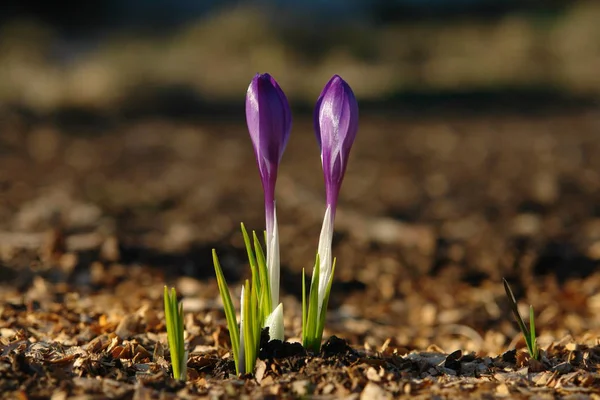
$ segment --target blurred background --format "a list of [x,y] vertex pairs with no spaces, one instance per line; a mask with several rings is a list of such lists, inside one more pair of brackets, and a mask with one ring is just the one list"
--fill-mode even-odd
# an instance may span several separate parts
[[399,103],[413,109],[460,103],[475,108],[494,102],[493,107],[529,108],[559,102],[585,103],[600,95],[600,4],[595,1],[553,0],[310,0],[306,1],[274,0],[243,1],[221,0],[93,1],[82,3],[6,0],[0,20],[0,103],[24,106],[41,114],[64,106],[135,112],[153,107],[168,112],[195,115],[209,108],[211,113],[232,102],[238,104],[253,73],[270,71],[279,81],[296,107],[309,106],[331,75],[336,72],[350,82],[362,102]]
[[[62,292],[105,293],[124,314],[138,308],[142,298],[158,310],[164,282],[173,283],[187,300],[186,309],[198,313],[220,310],[210,251],[216,247],[230,284],[249,276],[238,223],[260,230],[264,225],[263,198],[244,119],[244,95],[254,73],[269,72],[279,81],[294,108],[292,133],[279,173],[277,194],[281,241],[282,279],[288,336],[299,335],[300,271],[312,266],[324,209],[323,178],[310,114],[316,98],[332,74],[340,74],[354,89],[361,109],[360,127],[340,196],[334,247],[338,262],[327,329],[357,343],[378,345],[391,336],[397,343],[422,349],[434,342],[449,351],[459,348],[501,353],[517,335],[500,279],[507,276],[522,304],[534,304],[546,344],[569,333],[582,334],[600,328],[600,34],[600,2],[567,0],[309,0],[213,1],[187,0],[113,0],[72,3],[25,0],[4,0],[0,17],[0,279],[3,298],[62,302]],[[438,327],[467,326],[478,331],[465,345],[465,336]]]

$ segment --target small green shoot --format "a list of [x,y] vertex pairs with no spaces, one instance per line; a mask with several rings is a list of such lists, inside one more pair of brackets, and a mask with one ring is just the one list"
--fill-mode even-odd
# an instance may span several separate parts
[[220,294],[224,307],[232,348],[233,356],[237,374],[251,373],[254,368],[260,345],[261,330],[271,313],[272,308],[269,277],[264,253],[256,233],[252,232],[252,243],[244,224],[240,224],[251,270],[251,280],[244,282],[240,304],[240,323],[237,322],[235,309],[231,297],[216,251],[212,251],[214,267]]
[[336,259],[333,260],[332,272],[329,280],[327,284],[326,290],[321,309],[320,315],[317,315],[319,311],[318,296],[318,284],[320,276],[320,264],[319,255],[317,254],[309,291],[308,305],[307,302],[305,276],[304,269],[302,273],[302,341],[305,348],[311,350],[317,354],[320,350],[330,292],[335,271],[335,267]]
[[517,302],[513,293],[507,281],[503,278],[504,287],[513,313],[525,340],[529,354],[533,359],[538,360],[540,356],[536,338],[534,314],[533,306],[530,304],[529,316],[530,328],[528,329],[518,310]]
[[171,291],[169,291],[166,285],[164,288],[164,305],[167,331],[168,341],[171,356],[171,360],[174,378],[182,381],[186,381],[187,371],[187,353],[185,349],[184,336],[183,311],[182,304],[177,301],[177,297],[175,289],[171,287]]

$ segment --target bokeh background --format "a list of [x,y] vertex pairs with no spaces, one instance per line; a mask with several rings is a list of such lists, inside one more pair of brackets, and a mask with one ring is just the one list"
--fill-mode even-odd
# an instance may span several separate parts
[[[353,87],[361,107],[360,128],[340,197],[334,246],[338,261],[327,334],[336,333],[359,345],[379,346],[389,337],[398,345],[423,349],[434,343],[447,351],[462,349],[500,354],[519,340],[500,280],[508,277],[523,306],[534,304],[544,346],[569,334],[582,335],[600,327],[600,37],[600,1],[389,0],[273,1],[110,0],[79,3],[5,0],[0,17],[0,273],[4,300],[60,305],[67,291],[96,297],[89,303],[93,321],[105,312],[114,325],[144,304],[159,311],[163,283],[175,284],[193,318],[215,317],[203,325],[202,344],[216,344],[210,337],[223,320],[209,251],[215,246],[234,289],[248,272],[238,223],[260,230],[264,223],[262,194],[244,119],[244,98],[248,83],[256,72],[271,72],[283,87],[294,109],[294,127],[280,170],[277,193],[282,255],[282,278],[288,338],[300,335],[300,270],[312,267],[323,211],[323,182],[311,117],[312,106],[325,82],[337,72]],[[150,329],[161,330],[156,317]]]
[[280,0],[244,1],[165,1],[93,1],[80,4],[7,0],[0,18],[0,102],[21,105],[41,113],[64,107],[78,107],[131,112],[150,106],[181,113],[198,114],[202,106],[238,102],[253,72],[269,71],[278,79],[296,106],[309,106],[334,71],[349,80],[363,103],[399,101],[411,108],[431,107],[436,101],[453,104],[457,101],[480,105],[482,101],[498,101],[507,106],[526,108],[557,101],[594,99],[600,92],[600,26],[600,6],[596,1],[538,0],[521,1],[465,0],[313,0],[302,2]]

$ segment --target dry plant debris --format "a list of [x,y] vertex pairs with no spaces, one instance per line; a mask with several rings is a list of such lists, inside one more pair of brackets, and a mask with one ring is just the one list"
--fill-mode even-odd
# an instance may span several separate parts
[[[297,343],[301,323],[298,285],[301,268],[311,264],[314,242],[292,247],[320,230],[319,165],[306,165],[305,153],[316,151],[313,137],[299,135],[281,170],[281,246],[288,250],[282,262],[283,301],[289,315],[284,322],[290,343],[263,343],[255,376],[234,377],[226,325],[212,271],[210,248],[218,247],[225,273],[232,283],[245,278],[243,244],[239,242],[238,223],[261,227],[261,197],[248,195],[254,186],[238,177],[254,168],[242,122],[204,124],[156,119],[121,123],[95,134],[81,127],[29,121],[17,113],[0,117],[0,149],[11,149],[0,156],[0,337],[0,394],[5,399],[158,399],[311,397],[364,399],[423,398],[600,399],[600,214],[600,144],[597,139],[598,115],[588,113],[525,118],[521,116],[389,120],[365,118],[340,205],[335,250],[340,265],[333,288],[322,354],[307,354]],[[172,380],[162,304],[163,284],[174,286],[184,301],[186,342],[190,351],[186,383]],[[534,303],[542,357],[540,361],[530,360],[507,303],[500,279],[506,275],[523,307]],[[309,122],[299,122],[297,130],[311,129]]]

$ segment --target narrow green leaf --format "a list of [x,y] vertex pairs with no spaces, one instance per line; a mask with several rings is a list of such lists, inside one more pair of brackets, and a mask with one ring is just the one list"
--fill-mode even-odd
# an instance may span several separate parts
[[[266,263],[266,259],[264,253],[257,236],[255,232],[253,232],[254,249],[258,266],[260,283],[261,283],[261,290],[262,292],[260,297],[262,309],[266,311],[266,314],[261,317],[266,318],[272,309],[271,298],[270,291],[271,293],[268,270]],[[264,324],[264,320],[260,322]]]
[[172,303],[171,292],[167,290],[167,305],[168,309],[167,328],[167,333],[168,339],[171,358],[171,362],[173,370],[173,374],[175,378],[177,378],[178,372],[178,363],[177,342],[176,321],[176,317],[173,311]]
[[[302,339],[303,345],[306,349],[310,348],[311,342],[311,338],[310,334],[311,330],[310,315],[311,302],[310,301],[311,297],[311,293],[310,288],[312,288],[312,284],[309,289],[307,302],[306,307],[306,319],[305,317],[306,322],[303,326],[302,335]],[[314,266],[313,268],[313,276],[314,274]]]
[[[253,314],[253,322],[252,320],[253,328],[253,336],[258,342],[257,346],[261,345],[260,344],[260,337],[262,325],[262,314],[261,310],[258,305],[258,299],[256,293],[252,291],[251,295],[251,299]],[[255,359],[256,357],[258,353],[255,354]],[[258,352],[258,349],[255,350]]]
[[229,290],[222,271],[215,248],[212,251],[214,268],[216,273],[217,281],[226,317],[232,348],[237,373],[239,373],[240,367],[238,363],[239,361],[239,348],[240,344],[239,329],[236,319],[235,311]]
[[251,278],[252,289],[256,303],[254,307],[258,310],[258,318],[261,319],[263,310],[261,302],[263,289],[263,282],[266,278],[261,270],[262,268],[256,256],[248,233],[243,223],[242,226],[242,232],[251,270],[252,273]]
[[175,336],[173,320],[174,316],[173,317],[172,311],[170,293],[166,285],[163,294],[164,302],[164,306],[166,323],[168,344],[171,355],[171,360],[173,371],[174,378],[176,376],[176,372],[177,368],[175,365],[176,350],[175,347]]
[[251,295],[250,284],[246,279],[244,287],[244,307],[242,311],[244,314],[244,325],[243,329],[245,349],[245,370],[247,374],[253,371],[255,362],[254,353],[255,342],[254,337],[254,323],[253,319],[250,295]]
[[[251,343],[251,366],[250,364],[251,369],[248,371],[254,371],[258,349],[257,341],[260,341],[256,334],[257,310],[255,306],[252,306],[252,293],[250,290],[247,295],[250,304],[249,309],[249,315],[251,323],[250,327]],[[248,282],[248,288],[250,285]]]
[[503,282],[504,286],[509,302],[512,311],[521,331],[526,343],[527,348],[529,353],[532,357],[534,356],[532,343],[531,339],[532,337],[530,332],[527,327],[518,310],[518,307],[516,299],[507,281],[503,277]]
[[319,324],[316,331],[316,346],[318,346],[319,352],[322,339],[325,324],[326,320],[326,316],[329,299],[332,285],[334,278],[336,263],[336,258],[334,258],[332,267],[332,271],[329,279],[327,285],[326,290],[321,309],[321,314],[319,320]]
[[179,303],[178,311],[178,315],[179,327],[178,331],[179,345],[179,359],[180,367],[179,371],[180,375],[179,380],[186,380],[187,370],[187,363],[185,347],[184,336],[185,331],[184,328],[184,323],[183,304]]
[[307,309],[306,300],[306,291],[305,274],[305,270],[303,267],[302,272],[302,329],[303,343],[304,341],[304,334],[306,330]]
[[537,360],[539,360],[539,350],[537,344],[535,324],[534,315],[534,311],[533,306],[530,305],[530,338],[531,346],[530,353],[533,358]]
[[174,288],[172,288],[170,298],[170,312],[172,316],[172,320],[173,340],[172,346],[173,352],[171,353],[175,379],[179,379],[180,375],[180,368],[181,362],[180,358],[181,354],[179,348],[180,350],[180,339],[179,324],[178,315],[177,300],[176,293]]
[[251,267],[252,289],[257,295],[258,298],[261,290],[261,283],[259,278],[259,274],[258,267],[255,255],[251,244],[250,239],[244,224],[241,222],[241,229],[243,236],[244,243],[245,245],[250,267]]
[[518,308],[517,302],[513,293],[507,281],[503,278],[504,287],[511,307],[511,309],[523,334],[527,337],[529,336],[529,332],[522,318],[519,313]]
[[319,256],[317,255],[310,287],[308,312],[307,321],[306,343],[305,347],[317,352],[318,350],[315,349],[316,331],[318,323],[318,285],[320,277],[320,265]]
[[164,305],[168,343],[171,356],[171,362],[173,370],[173,375],[175,379],[186,380],[186,366],[187,362],[186,358],[184,338],[183,313],[182,305],[178,302],[176,292],[173,287],[170,292],[165,285],[163,292]]
[[266,297],[270,297],[268,293],[265,290],[261,291],[260,296],[258,299],[258,319],[260,324],[264,324],[267,318],[269,313],[269,309],[267,307],[268,303],[268,299],[266,299]]
[[170,298],[170,294],[168,290],[167,286],[164,286],[164,291],[163,295],[164,301],[165,319],[166,319],[167,332],[169,344],[170,346],[171,341],[172,329],[168,329],[173,326],[172,325],[172,319],[173,317],[171,313]]

